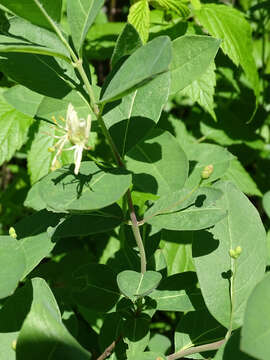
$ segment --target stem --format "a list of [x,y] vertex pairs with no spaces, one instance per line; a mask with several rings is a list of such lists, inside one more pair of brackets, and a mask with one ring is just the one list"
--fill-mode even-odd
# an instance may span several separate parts
[[49,23],[59,38],[66,47],[69,52],[71,56],[73,61],[77,61],[77,57],[73,50],[66,39],[65,38],[60,30],[53,20],[46,11],[43,7],[38,0],[34,0],[35,3]]
[[141,236],[138,223],[135,212],[131,196],[131,193],[129,189],[126,194],[127,199],[130,213],[130,216],[132,224],[132,229],[138,248],[140,253],[141,263],[141,272],[142,274],[146,272],[146,258],[144,246]]
[[174,360],[184,358],[182,357],[190,355],[192,354],[199,353],[207,351],[216,350],[220,348],[226,341],[227,339],[225,338],[223,339],[212,343],[196,346],[186,349],[181,350],[168,356],[167,355],[167,360]]
[[112,344],[107,347],[104,351],[97,359],[98,360],[103,360],[107,358],[109,356],[110,356],[115,347],[120,340],[121,340],[122,336],[120,335],[116,340],[112,342]]
[[[89,80],[85,71],[83,67],[83,63],[81,58],[77,57],[73,50],[69,44],[66,40],[58,27],[53,20],[52,20],[38,0],[34,0],[35,4],[37,5],[60,39],[66,47],[69,52],[74,64],[78,71],[84,83],[88,93],[90,102],[89,104],[91,109],[97,117],[97,120],[101,128],[104,135],[108,142],[116,162],[119,167],[126,167],[109,132],[106,126],[102,117],[103,105],[99,108],[96,102],[95,95]],[[136,240],[137,245],[139,249],[141,260],[141,271],[143,274],[146,270],[146,259],[144,247],[143,243],[139,229],[139,224],[137,220],[131,196],[129,189],[126,194],[130,214],[130,218],[132,223],[132,228],[134,236]]]

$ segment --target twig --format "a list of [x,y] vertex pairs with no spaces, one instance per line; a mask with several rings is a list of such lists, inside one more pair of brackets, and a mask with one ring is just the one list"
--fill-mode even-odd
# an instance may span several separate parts
[[97,359],[98,360],[103,360],[107,358],[109,356],[110,356],[118,342],[122,339],[122,335],[120,335],[116,340],[112,342],[112,344],[107,347],[104,351]]
[[186,349],[180,351],[167,356],[167,360],[172,360],[181,359],[183,360],[183,357],[189,355],[193,354],[207,351],[216,350],[220,348],[227,340],[226,338],[222,339],[222,340],[207,344],[196,346]]

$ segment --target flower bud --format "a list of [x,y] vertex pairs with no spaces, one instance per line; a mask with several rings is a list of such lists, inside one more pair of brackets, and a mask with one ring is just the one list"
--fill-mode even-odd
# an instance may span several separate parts
[[239,257],[242,252],[242,248],[241,246],[237,246],[235,249],[231,249],[229,250],[229,254],[231,258],[236,259]]
[[51,146],[53,147],[50,147],[48,148],[48,152],[52,152],[52,154],[55,150],[55,147]]
[[230,257],[234,259],[238,258],[237,257],[236,252],[235,254],[235,250],[231,249],[230,248],[229,253]]
[[212,164],[205,166],[201,174],[201,178],[204,179],[208,179],[211,175],[213,172],[214,168]]
[[16,350],[17,341],[15,340],[13,340],[11,346],[13,350]]
[[242,247],[241,246],[237,246],[235,249],[235,252],[238,257],[242,252]]
[[9,230],[9,234],[12,238],[16,239],[17,237],[17,235],[15,229],[12,227],[11,226]]

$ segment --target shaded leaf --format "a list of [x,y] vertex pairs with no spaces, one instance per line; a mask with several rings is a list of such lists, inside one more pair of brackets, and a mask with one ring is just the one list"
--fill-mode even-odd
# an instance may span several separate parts
[[120,104],[114,103],[107,105],[104,110],[104,119],[119,151],[122,156],[141,140],[155,125],[159,119],[163,108],[168,98],[168,91],[170,82],[169,73],[166,73],[158,76],[144,86],[139,88],[132,93],[126,96],[122,99]]
[[142,46],[142,42],[138,33],[134,27],[131,24],[127,23],[122,31],[119,36],[115,45],[114,51],[111,60],[111,64],[113,68],[122,57],[130,55],[136,50],[140,47]]
[[18,338],[16,349],[16,359],[36,359],[37,357],[43,360],[50,358],[55,360],[64,356],[66,358],[64,359],[77,360],[91,359],[90,353],[85,350],[81,346],[72,336],[63,325],[60,312],[53,294],[44,280],[39,278],[35,278],[31,280],[33,289],[33,299],[30,310],[24,322]]
[[144,140],[140,142],[127,153],[127,167],[134,175],[134,183],[144,191],[161,195],[180,189],[184,186],[188,175],[188,160],[178,141],[170,133],[154,128]]
[[120,296],[116,281],[116,276],[113,270],[109,266],[101,264],[90,263],[82,266],[73,272],[71,281],[72,291],[72,297],[76,304],[78,304],[99,312],[106,312],[113,308]]
[[[8,236],[0,236],[0,261],[1,265],[0,276],[0,299],[4,298],[12,294],[16,288],[19,282],[22,278],[24,272],[26,268],[26,261],[24,253],[22,250],[18,241]],[[10,267],[12,263],[12,268]]]

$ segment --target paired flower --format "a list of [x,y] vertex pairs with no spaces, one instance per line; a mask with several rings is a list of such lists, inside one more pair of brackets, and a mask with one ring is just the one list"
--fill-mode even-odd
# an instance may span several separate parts
[[[54,147],[49,149],[51,151],[57,150],[52,162],[52,170],[57,169],[58,158],[61,154],[63,150],[64,151],[74,150],[74,161],[75,167],[74,172],[76,175],[78,174],[82,158],[82,154],[84,149],[89,150],[89,147],[86,146],[87,142],[88,142],[91,128],[91,115],[88,115],[87,119],[79,118],[77,113],[71,103],[69,103],[67,111],[66,119],[62,118],[61,119],[65,124],[65,126],[60,125],[53,116],[53,120],[58,127],[59,131],[64,134],[60,136],[52,136],[58,139]],[[68,148],[64,148],[68,141],[74,145]]]

